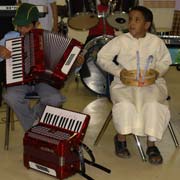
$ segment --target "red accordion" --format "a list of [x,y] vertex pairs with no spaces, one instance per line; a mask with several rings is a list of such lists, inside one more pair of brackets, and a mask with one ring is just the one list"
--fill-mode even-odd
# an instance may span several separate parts
[[35,82],[46,82],[59,89],[64,83],[81,49],[82,44],[76,40],[57,33],[53,33],[46,30],[39,29],[35,29],[23,37],[16,38],[12,39],[6,41],[6,46],[12,53],[12,57],[6,60],[6,82],[7,86],[17,85],[19,84],[23,84],[34,81]]
[[37,125],[33,127],[25,133],[23,141],[24,145],[24,164],[27,168],[31,168],[39,171],[56,177],[60,179],[66,178],[80,171],[80,163],[79,156],[77,152],[85,134],[90,118],[89,115],[63,109],[57,108],[50,106],[46,106],[45,110],[41,118],[41,119]]

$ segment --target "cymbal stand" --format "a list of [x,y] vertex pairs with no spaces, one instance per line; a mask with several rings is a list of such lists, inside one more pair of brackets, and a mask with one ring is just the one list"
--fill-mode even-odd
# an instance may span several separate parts
[[[67,23],[66,23],[62,20],[69,15],[71,14],[70,7],[70,5],[68,1],[70,0],[66,0],[66,4],[67,2],[68,6],[62,6],[60,10],[61,12],[62,13],[58,13],[58,15],[60,18],[60,22],[58,22],[58,33],[63,34],[61,35],[67,36],[68,32],[68,28]],[[67,13],[68,10],[68,15]]]
[[59,23],[58,24],[58,32],[65,36],[67,36],[68,32],[68,26],[67,25],[63,20],[64,17],[61,17],[61,19]]
[[69,0],[66,0],[66,4],[68,5],[68,16],[71,17],[72,17],[71,8],[71,6]]
[[107,30],[106,27],[107,29],[106,24],[107,24],[106,20],[107,14],[109,14],[111,10],[112,7],[113,9],[112,5],[112,1],[111,3],[112,0],[110,0],[108,4],[108,8],[107,12],[105,12],[103,11],[100,17],[101,19],[102,17],[103,23],[103,36],[105,37],[107,34]]
[[85,1],[86,0],[83,0],[83,12],[85,13],[86,12]]
[[103,26],[103,35],[104,37],[107,33],[106,28],[106,14],[103,10],[102,14]]

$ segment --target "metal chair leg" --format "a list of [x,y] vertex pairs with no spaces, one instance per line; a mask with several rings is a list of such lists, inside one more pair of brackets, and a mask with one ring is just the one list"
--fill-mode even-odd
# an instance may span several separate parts
[[97,145],[102,137],[109,124],[109,123],[112,118],[112,111],[110,111],[107,118],[106,119],[104,124],[96,139],[94,143],[94,145]]
[[174,132],[173,128],[171,124],[171,122],[169,122],[168,127],[173,140],[176,148],[179,147],[179,143]]
[[14,129],[15,131],[15,125],[14,112],[12,109],[10,112],[11,113],[10,116],[10,122],[12,132]]
[[136,141],[139,152],[143,161],[147,161],[146,156],[143,149],[141,145],[141,143],[138,136],[134,135],[135,141]]
[[6,120],[5,127],[6,125],[5,130],[5,139],[4,143],[5,141],[4,145],[4,149],[7,150],[8,150],[9,146],[9,138],[10,124],[10,117],[11,109],[7,104],[6,115]]
[[[96,139],[94,143],[94,145],[97,145],[102,137],[109,124],[109,123],[112,118],[112,111],[110,111],[107,118],[106,119],[104,124]],[[146,161],[147,160],[143,149],[142,147],[139,139],[138,136],[134,135],[134,137],[136,141],[138,148],[139,151],[143,161]]]
[[[9,105],[7,103],[6,117],[5,130],[5,134],[4,149],[7,150],[8,150],[9,146],[9,140],[10,128],[10,124],[11,126],[11,130],[14,130],[15,128],[14,121],[15,123],[14,117],[14,113]],[[34,93],[29,94],[28,93],[25,97],[25,99],[33,100],[34,99],[39,100],[40,98],[37,93],[32,92]]]

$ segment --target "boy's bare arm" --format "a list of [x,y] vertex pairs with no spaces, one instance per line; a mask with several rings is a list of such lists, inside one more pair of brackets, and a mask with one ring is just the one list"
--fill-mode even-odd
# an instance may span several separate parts
[[5,47],[0,45],[0,57],[4,59],[10,58],[11,56],[11,51],[10,51],[6,48]]
[[51,3],[51,6],[53,18],[53,27],[52,31],[54,32],[58,32],[58,12],[56,2],[52,2],[54,3]]

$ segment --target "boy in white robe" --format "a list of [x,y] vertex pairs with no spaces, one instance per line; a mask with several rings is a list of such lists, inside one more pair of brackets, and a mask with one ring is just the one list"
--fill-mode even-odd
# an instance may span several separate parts
[[[129,32],[116,37],[109,42],[99,51],[97,61],[101,68],[114,76],[114,79],[111,84],[110,89],[110,94],[113,105],[112,109],[114,126],[117,132],[114,138],[116,155],[123,158],[130,158],[130,153],[126,144],[126,135],[130,134],[134,134],[138,136],[147,136],[147,150],[146,152],[149,158],[149,162],[153,164],[162,164],[163,159],[159,150],[155,144],[156,141],[161,139],[170,119],[170,112],[166,103],[168,94],[166,83],[163,77],[168,70],[171,63],[171,58],[168,50],[164,42],[156,35],[149,33],[153,22],[153,16],[151,11],[145,7],[141,6],[135,6],[129,13],[129,22],[128,26]],[[125,84],[121,81],[123,72],[127,72],[131,70],[145,69],[145,66],[148,70],[151,69],[155,70],[156,78],[155,83],[147,86],[142,83],[142,77],[138,76],[138,86],[130,86]],[[112,61],[117,54],[116,63]]]

